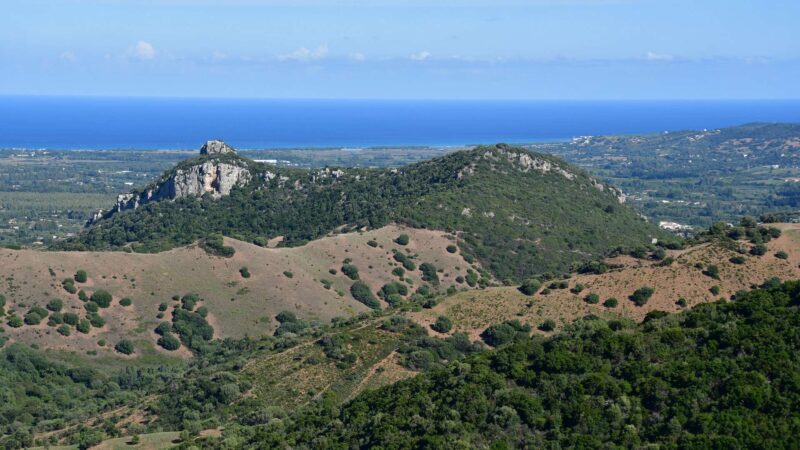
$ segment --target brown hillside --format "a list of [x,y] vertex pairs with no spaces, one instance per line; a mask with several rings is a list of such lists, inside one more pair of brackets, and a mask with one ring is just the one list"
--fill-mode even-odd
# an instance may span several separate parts
[[[282,310],[295,311],[302,319],[326,321],[336,316],[350,316],[369,309],[351,297],[348,287],[353,283],[339,271],[346,257],[358,267],[361,279],[376,292],[383,284],[397,279],[390,271],[399,264],[392,259],[392,248],[416,255],[416,263],[431,262],[444,271],[439,274],[443,286],[450,286],[457,275],[464,275],[469,266],[459,254],[449,254],[445,248],[453,242],[452,237],[444,232],[389,226],[377,230],[331,236],[294,248],[264,248],[227,238],[225,243],[237,249],[232,259],[210,256],[196,245],[156,254],[136,254],[117,252],[51,252],[28,250],[19,251],[0,249],[0,293],[7,297],[6,312],[23,316],[32,305],[45,306],[53,297],[64,300],[64,312],[74,312],[84,316],[83,302],[62,288],[61,281],[83,268],[89,275],[87,282],[76,286],[90,294],[97,289],[106,289],[115,297],[111,307],[99,310],[107,324],[84,335],[75,331],[68,337],[62,337],[44,321],[40,325],[11,328],[2,323],[9,340],[37,344],[41,347],[84,352],[94,350],[108,353],[115,342],[124,337],[135,340],[138,348],[153,348],[157,337],[152,330],[162,320],[156,319],[159,303],[177,304],[171,297],[193,292],[199,294],[210,312],[208,320],[215,329],[215,337],[233,337],[254,336],[272,332],[277,325],[273,317]],[[392,242],[401,233],[409,234],[411,240],[406,247]],[[125,308],[118,303],[122,297],[132,298],[133,305]],[[238,271],[246,265],[253,276],[244,279]],[[418,270],[409,274],[418,286],[421,276]],[[104,350],[96,344],[101,338],[109,343]],[[323,278],[332,281],[331,290],[323,287]],[[370,240],[377,241],[378,247],[367,245]],[[336,269],[336,275],[329,274],[329,269]],[[170,308],[163,320],[169,320]]]
[[[649,311],[656,310],[675,312],[683,309],[675,303],[680,298],[685,298],[689,307],[721,298],[729,299],[736,291],[750,288],[772,276],[784,280],[800,278],[800,224],[781,224],[776,226],[784,231],[782,236],[768,243],[769,252],[761,257],[747,255],[745,264],[737,265],[728,260],[738,254],[717,244],[705,244],[685,250],[667,252],[676,260],[672,265],[659,267],[657,262],[620,257],[609,261],[626,265],[623,269],[599,275],[575,275],[569,281],[570,289],[579,283],[586,287],[578,294],[574,294],[568,289],[554,289],[548,295],[537,294],[531,297],[522,294],[514,287],[504,287],[460,293],[447,299],[432,309],[411,314],[414,319],[426,325],[433,323],[438,315],[447,315],[455,324],[453,331],[466,331],[475,339],[489,325],[515,319],[530,324],[535,328],[546,319],[554,319],[559,328],[579,317],[589,314],[604,316],[625,316],[640,322]],[[652,287],[656,291],[646,305],[638,307],[627,298],[642,285]],[[720,273],[719,281],[703,274],[703,270],[694,266],[699,263],[718,266]],[[582,299],[591,292],[600,296],[600,304],[591,305]],[[614,308],[604,308],[601,303],[612,297],[619,299],[619,305]],[[790,255],[785,261],[774,256],[781,249]],[[714,286],[719,286],[720,293],[714,296],[709,290]]]

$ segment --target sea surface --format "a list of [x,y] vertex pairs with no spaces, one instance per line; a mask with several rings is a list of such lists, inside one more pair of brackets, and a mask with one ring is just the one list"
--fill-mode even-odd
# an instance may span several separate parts
[[0,96],[0,148],[95,149],[195,149],[208,139],[222,139],[238,148],[295,148],[407,146],[454,146],[496,142],[519,143],[553,141],[584,135],[652,133],[661,131],[726,127],[752,122],[800,122],[800,100],[784,101],[395,101],[361,100],[278,100]]

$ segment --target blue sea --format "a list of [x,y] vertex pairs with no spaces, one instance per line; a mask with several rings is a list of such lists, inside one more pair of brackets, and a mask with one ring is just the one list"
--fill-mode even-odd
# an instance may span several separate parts
[[519,143],[560,140],[582,135],[647,133],[678,130],[726,127],[752,122],[800,122],[800,101],[417,101],[184,99],[85,97],[44,97],[0,96],[0,148],[95,149],[194,149],[210,138],[223,139],[238,148],[289,148],[403,146],[453,146],[496,142]]

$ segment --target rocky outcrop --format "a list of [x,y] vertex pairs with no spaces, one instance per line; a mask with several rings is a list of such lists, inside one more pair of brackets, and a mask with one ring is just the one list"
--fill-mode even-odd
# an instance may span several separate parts
[[[201,156],[195,164],[182,164],[155,184],[139,192],[133,192],[119,195],[113,208],[107,212],[98,212],[93,217],[90,224],[119,212],[138,208],[150,202],[174,200],[181,197],[210,195],[214,199],[229,195],[234,187],[246,185],[252,178],[248,160],[237,157],[234,149],[221,141],[209,141],[200,149]],[[223,155],[233,155],[234,157],[219,158]]]
[[213,155],[232,154],[236,153],[234,149],[222,141],[216,140],[207,141],[201,148],[199,153],[202,155]]

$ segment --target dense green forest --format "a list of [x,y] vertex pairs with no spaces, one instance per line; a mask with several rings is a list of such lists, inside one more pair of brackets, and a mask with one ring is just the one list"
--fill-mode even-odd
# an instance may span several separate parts
[[800,429],[800,313],[800,281],[762,288],[737,297],[735,301],[699,305],[692,310],[672,316],[654,311],[642,325],[586,317],[551,339],[519,333],[514,342],[492,352],[484,352],[441,369],[360,396],[342,407],[322,401],[296,415],[276,420],[272,418],[247,426],[229,426],[220,439],[202,439],[184,446],[201,444],[213,448],[566,448],[640,448],[652,445],[667,448],[795,448]]
[[[377,228],[392,222],[400,222],[414,227],[446,230],[458,233],[462,249],[468,258],[478,258],[497,278],[518,280],[533,274],[569,270],[574,264],[601,257],[616,247],[646,244],[654,237],[665,237],[656,227],[639,217],[635,211],[619,202],[615,192],[607,186],[601,186],[584,172],[552,157],[502,145],[452,153],[443,157],[395,169],[346,169],[336,175],[330,170],[281,169],[246,161],[255,180],[220,199],[185,197],[172,202],[153,202],[133,211],[125,211],[100,222],[61,247],[68,249],[121,249],[132,243],[135,251],[158,251],[194,242],[213,233],[254,241],[283,235],[283,245],[298,245],[325,235],[344,226],[351,230],[363,227]],[[180,163],[183,167],[202,162],[202,157]],[[169,179],[170,171],[161,180]]]

